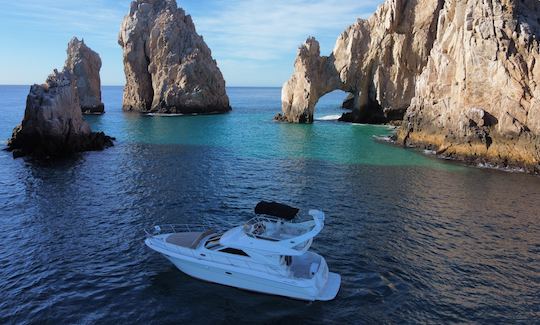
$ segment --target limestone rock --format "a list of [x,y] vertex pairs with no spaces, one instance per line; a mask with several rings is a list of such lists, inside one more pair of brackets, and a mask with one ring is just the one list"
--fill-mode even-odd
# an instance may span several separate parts
[[[300,48],[295,63],[295,71],[289,81],[282,88],[282,112],[289,122],[311,121],[315,105],[320,97],[333,90],[340,89],[353,95],[354,99],[348,102],[354,113],[348,114],[348,119],[366,123],[381,123],[396,119],[401,120],[414,95],[416,78],[426,64],[435,35],[437,20],[437,12],[441,9],[443,0],[427,1],[388,0],[380,6],[374,15],[367,20],[360,19],[339,36],[331,55],[327,57],[319,57],[313,52],[303,50],[307,43]],[[308,116],[304,120],[299,116]],[[315,41],[310,38],[309,43]]]
[[282,103],[283,119],[292,122],[310,122],[318,99],[329,91],[340,89],[353,94],[352,112],[345,114],[341,120],[369,123],[378,123],[404,119],[397,135],[399,141],[408,145],[430,147],[447,156],[474,161],[483,161],[503,165],[518,165],[540,173],[540,51],[539,47],[540,27],[540,1],[500,0],[387,0],[369,20],[359,20],[345,31],[338,39],[331,56],[321,58],[316,52],[308,50],[314,41],[310,39],[300,50],[295,62],[295,73],[282,89]]
[[353,94],[349,93],[342,103],[342,107],[343,109],[347,109],[352,110],[354,107],[354,103],[355,97]]
[[83,40],[81,41],[75,37],[68,43],[67,55],[67,59],[65,63],[65,69],[70,72],[76,82],[77,90],[82,112],[88,114],[100,114],[104,112],[104,105],[101,100],[101,84],[99,72],[101,68],[102,63],[99,55],[88,47]]
[[[446,1],[438,17],[437,36],[425,68],[417,79],[415,95],[407,112],[403,126],[398,135],[400,140],[410,145],[445,147],[445,155],[467,159],[473,157],[500,165],[520,165],[531,170],[540,171],[540,68],[539,33],[540,1],[493,0],[489,4],[482,0]],[[470,134],[477,134],[481,128],[481,137],[471,138]]]
[[55,69],[43,85],[32,85],[27,100],[25,114],[22,123],[14,129],[13,136],[8,142],[8,150],[13,151],[14,157],[29,155],[40,157],[59,156],[81,151],[94,150],[99,150],[112,145],[112,139],[102,133],[93,133],[87,123],[83,120],[74,77],[67,71],[59,72]]
[[283,120],[290,122],[300,123],[313,122],[314,107],[320,97],[339,86],[339,80],[334,72],[331,57],[320,57],[320,50],[318,41],[313,38],[308,38],[306,42],[299,48],[295,64],[295,72],[289,81],[283,86],[282,95],[282,100]]
[[225,82],[216,62],[211,56],[211,52],[201,36],[197,32],[190,16],[185,13],[183,9],[178,8],[175,0],[138,0],[132,2],[130,12],[123,21],[118,40],[123,49],[126,80],[123,99],[123,109],[144,112],[177,113],[205,113],[226,112],[230,110],[229,100],[225,88]]

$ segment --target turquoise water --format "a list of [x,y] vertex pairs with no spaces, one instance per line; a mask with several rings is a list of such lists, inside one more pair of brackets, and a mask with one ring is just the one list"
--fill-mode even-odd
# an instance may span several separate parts
[[[459,170],[455,164],[448,164],[412,151],[375,141],[375,137],[389,136],[393,131],[385,126],[343,124],[336,121],[319,120],[310,125],[297,125],[273,122],[272,118],[280,109],[280,88],[230,88],[229,93],[234,111],[229,114],[201,116],[142,116],[138,114],[128,114],[120,112],[121,94],[114,88],[105,88],[104,96],[111,104],[105,116],[90,116],[86,118],[96,130],[102,130],[116,137],[119,142],[129,142],[155,144],[175,144],[212,146],[240,156],[264,159],[282,158],[289,159],[316,159],[335,163],[356,164],[391,165],[396,166],[411,165],[442,169]],[[340,115],[343,111],[338,106],[345,97],[345,92],[334,92],[322,98],[317,107],[315,119]]]
[[[314,125],[277,124],[271,120],[280,107],[280,90],[276,88],[228,88],[233,110],[230,114],[207,116],[149,117],[121,111],[121,87],[104,87],[103,94],[107,114],[85,117],[95,129],[116,137],[115,147],[99,152],[89,152],[58,161],[14,160],[9,152],[0,151],[0,324],[205,323],[322,323],[329,324],[384,323],[536,323],[540,316],[540,177],[471,167],[438,159],[375,140],[373,136],[386,136],[392,131],[384,126],[353,125],[324,120],[341,113],[339,105],[345,94],[333,92],[320,100]],[[143,229],[156,224],[172,223],[227,222],[241,223],[252,217],[255,204],[262,199],[281,201],[299,207],[303,216],[312,207],[326,211],[326,225],[311,248],[325,257],[331,270],[342,275],[342,287],[334,301],[310,303],[254,293],[199,281],[182,274],[171,263],[143,245]],[[23,116],[27,86],[0,86],[0,137],[6,140]]]

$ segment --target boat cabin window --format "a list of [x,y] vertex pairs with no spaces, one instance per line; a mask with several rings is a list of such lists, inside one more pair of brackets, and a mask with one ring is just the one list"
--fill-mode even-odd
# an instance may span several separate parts
[[222,247],[219,242],[220,238],[221,238],[221,234],[217,235],[215,235],[211,237],[207,240],[204,247],[210,250],[214,250],[218,249]]
[[220,250],[218,251],[222,252],[237,255],[249,257],[249,255],[243,251],[238,249],[227,247]]
[[284,263],[288,266],[290,266],[292,263],[292,256],[281,256],[281,259],[282,257]]

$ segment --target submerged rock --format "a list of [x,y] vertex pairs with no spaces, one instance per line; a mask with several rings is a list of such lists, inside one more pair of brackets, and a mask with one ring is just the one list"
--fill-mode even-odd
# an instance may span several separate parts
[[540,172],[540,54],[539,44],[540,30],[540,1],[496,0],[489,1],[477,0],[456,1],[452,0],[387,0],[368,21],[360,19],[340,35],[330,56],[322,57],[309,49],[315,40],[310,39],[299,50],[293,75],[282,89],[282,105],[283,119],[292,122],[311,122],[315,105],[321,96],[338,88],[351,94],[346,105],[353,111],[344,115],[341,120],[366,123],[382,123],[404,120],[397,134],[397,139],[406,145],[427,147],[447,156],[461,159],[505,165],[518,165],[533,171]]
[[78,95],[82,112],[86,114],[99,114],[104,113],[104,105],[101,100],[101,84],[99,72],[101,68],[102,64],[101,60],[98,54],[89,48],[84,42],[84,40],[80,41],[75,37],[68,43],[67,55],[67,59],[65,63],[65,69],[70,72],[76,82],[77,90]]
[[132,2],[130,12],[123,21],[118,40],[123,49],[126,80],[123,98],[123,109],[130,111],[169,113],[209,113],[226,112],[230,110],[229,100],[225,88],[225,82],[216,62],[211,56],[211,52],[201,36],[197,34],[191,17],[178,7],[175,0],[138,0]]
[[55,69],[43,85],[32,85],[27,100],[25,114],[22,123],[14,129],[12,137],[8,142],[8,150],[12,151],[15,158],[20,156],[31,155],[37,157],[50,157],[67,155],[76,152],[92,150],[100,150],[113,145],[112,139],[101,132],[97,133],[91,131],[90,126],[83,120],[74,78],[69,71],[59,72]]

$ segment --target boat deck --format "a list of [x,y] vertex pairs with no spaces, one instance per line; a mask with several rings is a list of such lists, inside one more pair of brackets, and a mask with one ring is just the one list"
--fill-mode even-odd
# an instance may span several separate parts
[[188,232],[174,233],[167,236],[166,241],[167,243],[179,246],[188,248],[193,249],[197,248],[202,239],[215,232],[211,229],[201,232]]

